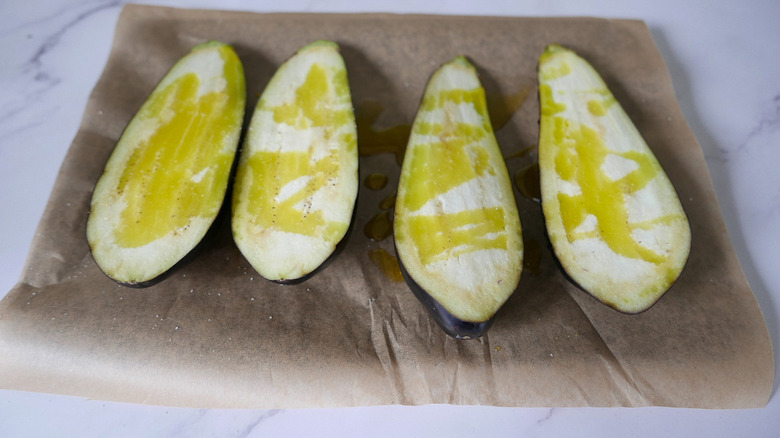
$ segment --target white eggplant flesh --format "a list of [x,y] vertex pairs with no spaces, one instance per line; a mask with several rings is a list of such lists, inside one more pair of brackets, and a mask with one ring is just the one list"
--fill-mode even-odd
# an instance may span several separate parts
[[602,302],[624,313],[634,314],[648,309],[670,288],[682,272],[690,252],[691,236],[689,223],[675,189],[650,148],[596,70],[585,60],[569,49],[551,44],[540,57],[538,71],[541,115],[539,145],[540,182],[544,217],[549,239],[559,264],[572,282]]
[[481,336],[488,328],[496,313],[517,288],[522,270],[523,246],[520,218],[506,165],[492,129],[487,109],[485,94],[475,67],[464,57],[460,56],[440,67],[430,78],[412,128],[401,171],[394,216],[394,239],[399,263],[410,287],[446,332],[457,338],[471,338]]
[[224,43],[213,41],[195,47],[172,67],[127,126],[110,157],[93,193],[87,227],[87,236],[93,257],[100,268],[111,278],[126,285],[143,286],[154,283],[193,250],[201,241],[217,217],[224,199],[242,128],[246,96],[243,66],[233,49]]
[[264,90],[255,108],[241,152],[233,194],[232,213],[232,229],[235,242],[244,256],[258,273],[268,280],[287,283],[305,279],[314,273],[335,253],[350,229],[358,191],[358,162],[357,133],[346,67],[337,44],[329,41],[317,41],[301,49],[278,69]]

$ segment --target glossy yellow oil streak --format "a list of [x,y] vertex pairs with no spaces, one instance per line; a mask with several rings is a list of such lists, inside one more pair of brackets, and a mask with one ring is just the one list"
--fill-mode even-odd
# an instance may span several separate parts
[[544,103],[541,107],[541,116],[551,116],[566,110],[566,105],[555,101],[552,95],[552,89],[549,84],[544,83],[540,83],[539,88],[540,102]]
[[[479,115],[487,115],[487,103],[484,89],[480,87],[472,89],[447,89],[441,90],[437,93],[433,93],[425,96],[421,104],[422,111],[430,111],[443,108],[449,104],[470,104]],[[480,126],[488,130],[492,130],[491,126],[487,118]]]
[[115,240],[121,246],[130,248],[143,246],[168,234],[188,227],[192,219],[198,217],[215,217],[221,206],[235,149],[223,147],[226,140],[241,124],[244,100],[243,69],[237,56],[226,46],[219,48],[224,64],[225,85],[232,88],[207,93],[199,96],[200,81],[197,73],[187,73],[177,78],[163,89],[154,93],[140,111],[138,117],[142,120],[155,120],[159,127],[134,149],[119,180],[118,194],[125,199],[126,205],[121,214],[121,225],[115,229]]
[[[247,212],[254,225],[262,229],[294,233],[330,240],[337,239],[344,228],[344,223],[326,220],[321,210],[309,211],[304,201],[317,191],[325,187],[338,171],[338,162],[332,155],[312,163],[308,152],[286,152],[282,153],[258,152],[250,157],[246,169],[252,172],[251,184]],[[307,179],[302,188],[284,199],[279,199],[278,195],[286,185],[297,179],[302,177]],[[242,173],[239,177],[240,182],[246,180]],[[304,202],[303,210],[298,206]]]
[[[446,118],[443,123],[429,123],[423,118],[413,126],[412,138],[436,139],[428,143],[415,143],[411,149],[412,153],[409,173],[416,176],[409,179],[402,200],[404,207],[410,211],[418,210],[429,201],[465,183],[487,174],[495,174],[488,151],[483,143],[492,133],[487,113],[485,96],[482,87],[470,90],[450,89],[426,96],[421,105],[421,112],[440,110],[447,112],[449,107],[463,104],[470,105],[481,117],[483,124],[472,124]],[[423,264],[477,250],[493,248],[506,250],[506,240],[503,217],[504,209],[484,208],[454,213],[427,216],[419,215],[410,218],[408,230],[417,247]],[[485,239],[484,234],[503,233],[500,237]]]
[[496,249],[507,250],[507,244],[505,210],[499,207],[468,210],[452,213],[446,213],[436,216],[414,216],[409,219],[409,228],[412,236],[417,237],[418,253],[421,260],[424,265],[478,250],[487,249]]
[[690,249],[690,227],[674,188],[650,149],[596,71],[585,61],[569,50],[558,46],[550,46],[540,58],[539,68],[540,122],[539,155],[543,209],[548,232],[557,257],[574,281],[602,301],[622,311],[634,313],[647,309],[670,287],[682,270]]
[[[572,71],[570,64],[566,62],[561,62],[556,65],[546,68],[540,72],[540,77],[541,81],[550,81],[569,75]],[[540,58],[540,64],[546,63],[548,58],[549,57],[560,51],[557,46],[550,46]]]
[[[310,211],[305,202],[317,192],[326,188],[335,179],[339,177],[340,167],[340,153],[329,154],[317,159],[311,155],[311,147],[304,151],[256,151],[249,156],[247,165],[239,169],[237,193],[245,189],[244,184],[248,184],[249,196],[244,197],[246,212],[254,225],[264,229],[294,233],[330,240],[336,239],[348,223],[327,221],[321,210]],[[303,83],[296,89],[294,101],[271,107],[265,101],[260,102],[259,109],[272,112],[274,122],[288,125],[298,130],[322,128],[324,141],[329,141],[354,119],[349,106],[344,106],[345,92],[348,86],[345,72],[335,73],[331,81],[323,65],[313,64],[309,70]],[[346,145],[345,153],[354,154],[358,145],[354,133],[347,129],[340,139],[340,144]],[[305,178],[306,182],[293,194],[282,199],[278,196],[286,186],[299,178]],[[246,176],[247,171],[253,172],[251,177]]]
[[457,318],[470,321],[487,321],[512,293],[517,285],[522,268],[522,240],[520,222],[509,177],[490,122],[485,93],[471,64],[463,58],[457,58],[436,72],[430,80],[413,125],[400,177],[394,222],[394,230],[398,255],[413,280]]
[[596,116],[602,116],[606,115],[606,109],[600,100],[591,100],[587,102],[588,108],[590,113]]
[[435,138],[431,143],[414,143],[410,172],[416,176],[410,180],[403,200],[404,206],[410,210],[417,210],[430,200],[445,193],[451,189],[488,172],[493,173],[489,160],[489,153],[481,143],[493,132],[487,116],[486,99],[482,87],[470,90],[454,89],[445,89],[437,93],[426,94],[419,110],[423,113],[439,110],[446,112],[461,104],[470,105],[476,113],[482,117],[483,123],[478,125],[466,123],[446,117],[442,123],[431,123],[421,116],[419,122],[414,124],[412,134],[413,138]]
[[[630,222],[626,199],[653,181],[662,170],[652,154],[634,150],[620,152],[609,149],[597,128],[580,121],[570,120],[560,116],[567,106],[555,100],[549,83],[541,83],[540,88],[542,123],[540,143],[548,146],[556,174],[563,180],[574,184],[581,192],[575,195],[563,193],[557,194],[562,222],[569,242],[585,238],[597,237],[607,244],[610,249],[620,255],[661,265],[667,260],[666,254],[653,251],[647,248],[631,234],[637,228],[647,229],[647,221],[639,223]],[[605,172],[605,162],[610,154],[619,156],[636,164],[635,169],[615,181]],[[590,114],[599,117],[606,115],[607,108],[616,102],[606,89],[597,89],[597,93],[605,96],[603,100],[590,99],[585,104]],[[579,232],[575,231],[590,214],[597,219],[597,232]],[[654,224],[670,223],[676,220],[687,221],[683,214],[656,217]],[[555,73],[547,76],[558,78],[560,69],[552,68]]]
[[480,143],[488,133],[483,127],[462,123],[456,123],[449,125],[432,125],[422,122],[415,127],[419,134],[427,136],[434,136],[438,139],[430,143],[414,145],[410,172],[418,177],[410,181],[404,201],[404,206],[410,210],[417,210],[430,200],[464,183],[483,175],[495,172],[489,161],[489,153]]
[[[616,253],[627,257],[644,260],[656,264],[663,263],[666,259],[665,254],[655,252],[648,249],[632,236],[632,232],[635,228],[648,226],[644,223],[630,223],[625,198],[642,189],[655,178],[660,169],[655,160],[646,154],[634,151],[615,154],[637,163],[637,168],[618,180],[611,179],[603,169],[606,158],[611,152],[595,130],[585,125],[579,125],[557,118],[554,123],[555,129],[552,140],[559,146],[555,158],[555,169],[563,180],[576,184],[582,192],[578,195],[558,194],[561,216],[569,242],[582,238],[591,237],[593,233],[579,234],[574,231],[585,221],[588,214],[597,218],[598,237],[602,240]],[[658,223],[673,220],[675,216],[666,216],[657,220]]]
[[237,171],[232,208],[232,227],[234,240],[244,256],[263,277],[270,280],[294,280],[307,276],[326,261],[346,235],[351,223],[359,184],[357,134],[346,67],[337,44],[327,41],[318,41],[302,48],[276,71],[260,97],[250,123]]
[[[343,91],[348,85],[345,71],[334,74],[333,81],[334,85],[332,90],[326,69],[315,63],[310,69],[303,84],[296,89],[294,101],[271,108],[276,123],[284,123],[299,129],[308,129],[312,127],[322,127],[326,128],[325,136],[328,137],[340,127],[350,122],[351,112],[349,108],[337,110],[339,102],[334,101],[334,97],[344,96]],[[266,108],[266,104],[262,101],[261,108]]]

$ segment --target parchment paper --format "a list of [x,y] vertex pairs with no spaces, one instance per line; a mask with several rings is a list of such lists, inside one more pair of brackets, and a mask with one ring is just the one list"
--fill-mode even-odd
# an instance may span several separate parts
[[[774,362],[766,325],[730,243],[702,153],[680,112],[667,70],[644,22],[587,18],[516,18],[383,15],[301,15],[183,10],[130,5],[122,11],[109,61],[89,100],[80,129],[66,157],[19,282],[0,304],[0,387],[129,402],[200,407],[261,408],[443,403],[506,406],[670,406],[716,408],[764,407],[772,391]],[[301,285],[283,286],[264,281],[243,258],[231,240],[228,217],[223,217],[199,253],[158,285],[144,290],[117,286],[100,272],[92,260],[84,234],[92,188],[125,125],[168,69],[195,44],[216,38],[234,45],[246,68],[249,96],[247,117],[274,70],[300,47],[317,39],[332,39],[342,46],[358,113],[370,105],[373,116],[363,120],[363,131],[380,137],[384,129],[402,130],[412,121],[428,77],[442,63],[463,53],[478,66],[494,112],[512,116],[496,133],[512,175],[535,162],[538,127],[535,68],[545,44],[558,43],[574,48],[597,68],[646,139],[674,183],[692,224],[693,241],[691,257],[679,281],[653,308],[637,316],[623,315],[602,305],[567,283],[556,267],[546,244],[539,203],[516,192],[529,261],[517,291],[503,308],[489,334],[480,340],[458,341],[445,336],[405,286],[375,264],[369,254],[382,250],[393,256],[392,237],[374,242],[362,230],[395,188],[400,168],[393,153],[365,154],[361,159],[361,179],[375,172],[389,176],[389,185],[378,191],[361,186],[354,228],[342,252],[320,273]],[[359,140],[362,153],[371,138],[368,133]]]

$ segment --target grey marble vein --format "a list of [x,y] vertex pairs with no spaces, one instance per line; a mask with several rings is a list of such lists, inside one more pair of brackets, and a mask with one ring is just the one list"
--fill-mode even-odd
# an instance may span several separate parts
[[776,93],[770,100],[766,102],[760,118],[751,131],[747,135],[745,140],[738,148],[738,150],[742,150],[748,147],[757,138],[780,129],[780,93]]
[[256,429],[260,425],[267,420],[283,412],[283,410],[279,409],[273,409],[264,412],[256,418],[252,422],[247,424],[236,436],[239,437],[249,437]]
[[[58,28],[46,38],[35,53],[26,64],[25,68],[25,72],[32,70],[36,72],[35,78],[38,80],[40,75],[49,76],[44,72],[40,72],[39,70],[43,64],[41,59],[52,50],[60,41],[63,36],[70,30],[95,14],[105,10],[121,6],[125,2],[118,0],[112,0],[110,1],[102,1],[90,6],[87,10],[81,12]],[[53,16],[58,18],[59,14]]]
[[[85,9],[79,10],[74,14],[70,12],[77,8],[68,8],[62,11],[58,10],[46,16],[17,24],[13,29],[4,31],[0,36],[5,39],[25,32],[29,40],[40,28],[48,30],[30,56],[25,59],[21,65],[13,66],[5,66],[10,70],[15,70],[17,79],[7,86],[13,87],[7,92],[13,96],[9,98],[3,98],[5,104],[0,112],[0,136],[5,137],[29,129],[33,128],[37,125],[28,123],[12,129],[5,126],[17,120],[44,96],[63,81],[46,62],[46,58],[52,51],[56,49],[63,38],[76,27],[83,24],[85,20],[103,11],[114,8],[118,8],[125,2],[118,0],[90,2],[79,5]],[[60,22],[63,16],[69,16],[64,22]]]

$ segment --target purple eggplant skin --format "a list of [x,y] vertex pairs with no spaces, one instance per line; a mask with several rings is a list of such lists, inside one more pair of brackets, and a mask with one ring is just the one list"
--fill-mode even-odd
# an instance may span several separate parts
[[419,285],[408,273],[400,259],[401,258],[397,258],[401,272],[406,283],[409,288],[447,335],[459,340],[465,340],[478,338],[484,335],[493,324],[495,315],[486,321],[476,322],[461,320],[453,315]]

